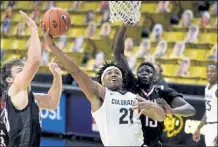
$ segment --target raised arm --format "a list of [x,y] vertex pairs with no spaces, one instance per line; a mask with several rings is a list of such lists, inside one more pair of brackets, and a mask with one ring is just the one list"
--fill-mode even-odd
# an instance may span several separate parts
[[[104,99],[105,93],[105,88],[100,84],[94,81],[89,77],[87,73],[80,69],[75,63],[75,62],[66,55],[63,52],[63,51],[58,48],[53,41],[52,37],[49,34],[49,28],[45,33],[44,37],[48,45],[51,50],[55,55],[58,61],[64,66],[65,70],[71,74],[74,79],[75,79],[82,90],[90,102],[92,106],[92,110],[94,111],[98,109],[100,106],[100,101],[99,97],[103,99]],[[44,28],[43,22],[42,24],[42,28]]]
[[[132,86],[135,81],[134,80],[135,78],[133,73],[129,67],[127,60],[125,57],[124,52],[124,45],[127,28],[127,24],[123,24],[120,28],[114,40],[113,49],[113,54],[115,58],[115,61],[128,73],[129,81],[130,79],[129,83],[132,83]],[[129,87],[128,85],[127,87]]]
[[38,104],[41,109],[51,109],[53,110],[57,108],[61,97],[62,91],[62,76],[61,71],[57,64],[56,63],[52,63],[49,67],[51,72],[52,72],[53,76],[53,82],[52,86],[48,92],[47,94],[39,93],[34,93],[34,96],[37,101]]
[[18,89],[23,90],[25,89],[26,90],[36,73],[40,65],[41,59],[41,46],[39,37],[37,27],[34,21],[30,18],[24,12],[20,11],[20,12],[24,19],[30,30],[30,35],[28,53],[27,60],[25,65],[21,73],[16,77],[14,82]]
[[127,28],[127,25],[125,24],[123,24],[120,28],[115,38],[113,46],[113,52],[115,59],[115,61],[123,67],[123,70],[124,68],[127,72],[131,71],[130,72],[132,71],[130,69],[127,61],[124,54],[124,45]]

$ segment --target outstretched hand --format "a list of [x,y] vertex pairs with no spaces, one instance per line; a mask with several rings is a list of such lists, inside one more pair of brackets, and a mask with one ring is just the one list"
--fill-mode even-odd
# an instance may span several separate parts
[[58,64],[53,61],[49,66],[49,68],[52,73],[54,77],[60,77],[62,75],[61,70],[58,65]]
[[193,135],[192,137],[195,142],[199,142],[200,140],[200,129],[197,129]]
[[37,30],[37,26],[33,20],[29,17],[28,17],[26,13],[20,10],[21,11],[19,11],[22,16],[24,19],[26,23],[31,30]]
[[158,98],[156,102],[157,102],[157,104],[163,108],[166,114],[171,114],[172,113],[172,109],[168,104],[163,98]]
[[134,110],[137,109],[141,112],[139,114],[140,116],[143,112],[143,111],[152,109],[153,107],[153,103],[145,99],[138,95],[137,94],[136,100],[137,100],[139,101],[133,104],[133,108]]
[[53,40],[53,38],[50,34],[50,30],[48,27],[46,30],[45,25],[42,20],[41,22],[40,20],[40,27],[42,30],[44,34],[44,38],[50,49],[54,43]]

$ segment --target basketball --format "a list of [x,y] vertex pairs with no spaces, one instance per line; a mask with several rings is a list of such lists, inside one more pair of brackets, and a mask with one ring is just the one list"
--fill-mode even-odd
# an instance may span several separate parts
[[66,33],[70,27],[71,22],[70,19],[68,12],[61,8],[52,8],[48,10],[44,13],[42,20],[45,26],[46,30],[49,28],[50,28],[50,35],[55,36],[60,36]]

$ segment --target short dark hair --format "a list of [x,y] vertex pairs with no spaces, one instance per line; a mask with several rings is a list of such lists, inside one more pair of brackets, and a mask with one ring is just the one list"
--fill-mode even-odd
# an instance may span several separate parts
[[218,68],[216,67],[218,67],[217,63],[209,63],[207,66],[207,67],[211,65],[215,66],[217,70]]
[[147,61],[142,63],[141,63],[138,68],[137,71],[138,73],[139,68],[145,65],[146,65],[152,68],[155,75],[156,71],[153,63]]
[[13,59],[11,60],[6,62],[2,65],[1,70],[1,82],[6,89],[8,86],[8,84],[6,80],[7,77],[11,77],[12,76],[11,74],[11,70],[13,66],[24,66],[24,64],[22,60],[20,59]]
[[111,66],[115,66],[116,67],[121,71],[123,80],[123,87],[126,88],[128,82],[127,79],[127,74],[124,69],[119,66],[119,65],[114,62],[116,61],[107,62],[107,60],[99,70],[96,75],[98,76],[96,77],[98,82],[101,84],[102,84],[101,77],[105,69]]

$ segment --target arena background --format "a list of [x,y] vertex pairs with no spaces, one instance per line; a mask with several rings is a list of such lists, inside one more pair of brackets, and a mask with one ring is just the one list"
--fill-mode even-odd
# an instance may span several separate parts
[[[194,106],[196,110],[196,115],[192,117],[184,118],[177,116],[169,116],[164,120],[165,128],[163,137],[164,141],[164,146],[205,146],[204,141],[204,129],[202,129],[201,141],[197,143],[192,142],[192,136],[204,112],[204,88],[207,83],[206,78],[206,65],[211,62],[217,63],[217,48],[216,44],[217,40],[217,3],[212,1],[211,2],[195,1],[172,1],[165,4],[159,1],[143,1],[141,8],[141,18],[137,26],[129,27],[127,35],[134,42],[131,48],[133,53],[137,53],[140,47],[140,42],[144,39],[150,39],[151,45],[148,55],[152,55],[158,47],[159,40],[152,37],[153,27],[157,24],[162,24],[163,30],[162,39],[166,41],[167,45],[167,50],[164,56],[151,59],[154,63],[160,63],[163,71],[162,73],[163,79],[167,82],[169,86],[184,94],[184,98]],[[97,69],[92,66],[97,63],[95,58],[99,51],[103,51],[104,55],[104,60],[113,60],[111,49],[113,44],[113,40],[119,28],[122,23],[107,23],[108,19],[102,20],[102,15],[106,15],[104,10],[108,10],[108,1],[51,1],[47,2],[31,1],[1,1],[1,63],[14,58],[21,58],[25,61],[29,35],[29,30],[23,23],[19,10],[22,10],[34,19],[38,25],[44,12],[49,8],[54,6],[64,8],[69,12],[71,19],[71,28],[64,37],[54,39],[63,49],[66,53],[76,60],[76,62],[94,78]],[[63,79],[64,87],[59,107],[54,111],[44,110],[41,112],[43,132],[41,146],[102,146],[96,125],[91,115],[90,104],[76,83],[67,72],[63,71]],[[52,82],[52,76],[48,69],[47,65],[54,55],[47,50],[43,40],[42,32],[39,30],[43,49],[42,64],[32,83],[32,88],[34,92],[47,92]],[[170,55],[174,48],[175,43],[186,39],[190,26],[182,26],[182,15],[187,9],[193,12],[192,24],[199,29],[196,40],[192,41],[186,41],[185,46],[184,53],[180,56],[170,58]],[[133,69],[134,73],[137,65],[144,60],[143,56],[137,58]],[[188,60],[190,63],[187,68],[182,67],[183,60]],[[94,21],[94,33],[87,33],[87,29],[92,26]],[[109,32],[100,30],[104,24],[111,29]],[[184,68],[186,74],[176,74],[180,68]],[[208,24],[204,25],[202,21],[206,18],[210,20]],[[90,18],[86,18],[87,13],[91,13]],[[77,39],[82,42],[75,43]]]

